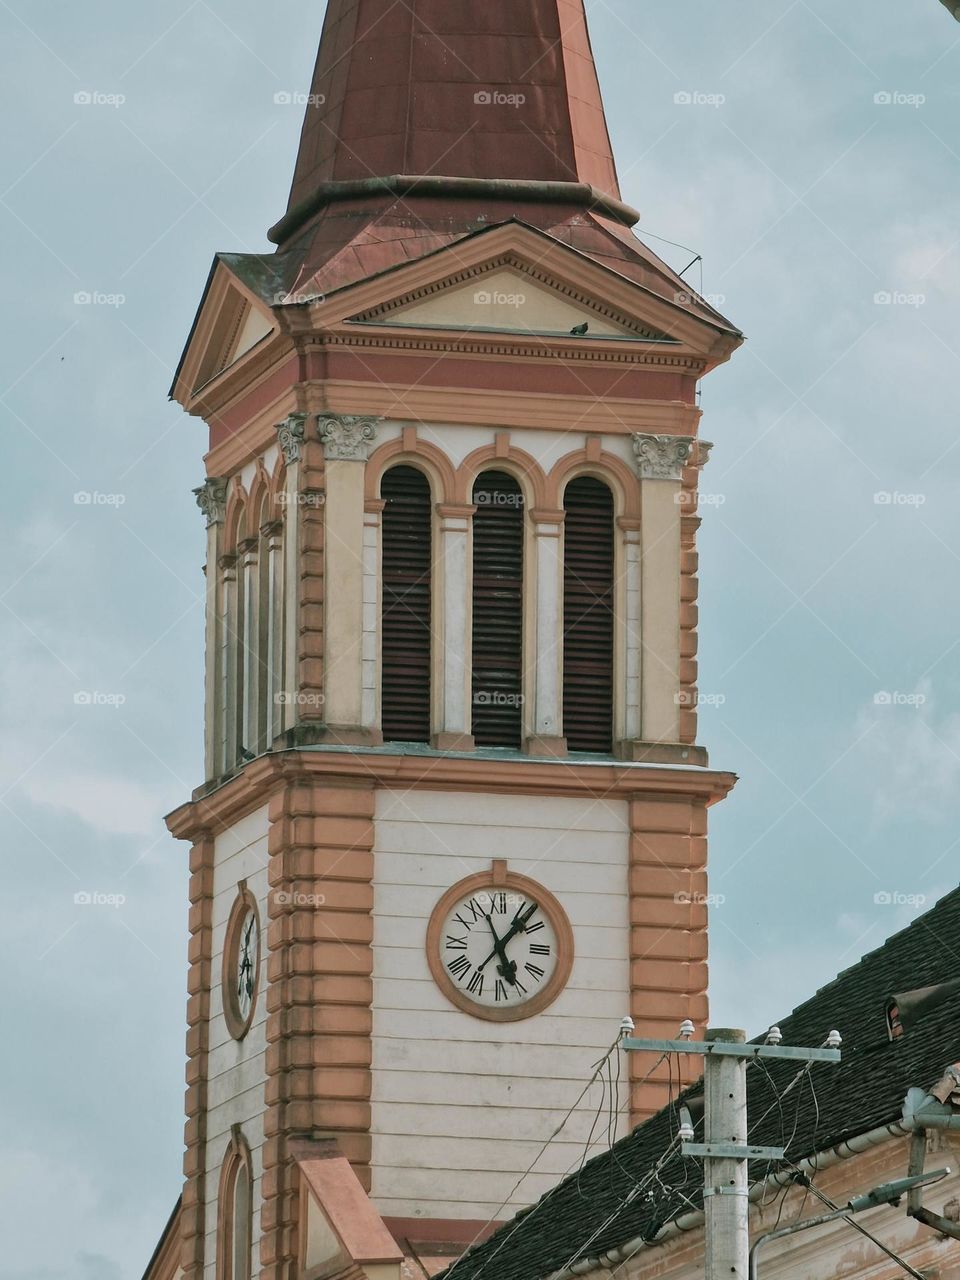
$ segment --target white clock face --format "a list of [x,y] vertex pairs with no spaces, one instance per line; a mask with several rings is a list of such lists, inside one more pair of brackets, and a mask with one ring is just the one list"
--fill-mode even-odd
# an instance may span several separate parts
[[464,998],[480,1010],[511,1010],[533,1000],[552,982],[558,966],[558,940],[548,915],[541,908],[535,895],[492,887],[464,895],[445,915],[438,939],[440,964],[447,978]]
[[239,929],[235,971],[235,997],[237,1014],[242,1022],[246,1022],[250,1016],[256,989],[259,946],[259,931],[256,913],[250,908],[244,916]]

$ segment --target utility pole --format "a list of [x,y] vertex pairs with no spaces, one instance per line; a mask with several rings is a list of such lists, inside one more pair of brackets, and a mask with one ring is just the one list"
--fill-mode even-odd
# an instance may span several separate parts
[[626,1037],[621,1043],[624,1050],[702,1055],[705,1060],[704,1082],[705,1088],[704,1144],[693,1143],[692,1124],[681,1127],[682,1155],[704,1158],[705,1280],[749,1280],[750,1257],[748,1160],[778,1160],[784,1157],[784,1148],[751,1146],[748,1142],[746,1070],[749,1061],[764,1058],[810,1062],[840,1063],[840,1035],[831,1030],[824,1048],[783,1047],[778,1028],[771,1028],[766,1044],[747,1044],[743,1029],[709,1029],[703,1042],[693,1041],[694,1025],[688,1021],[682,1025],[679,1040],[665,1041]]

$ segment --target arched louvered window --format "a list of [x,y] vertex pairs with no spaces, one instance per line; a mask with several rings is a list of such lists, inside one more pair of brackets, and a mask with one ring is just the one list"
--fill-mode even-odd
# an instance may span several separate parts
[[385,503],[382,519],[382,732],[386,741],[429,742],[431,727],[431,652],[432,502],[429,482],[421,471],[406,465],[395,466],[384,475],[380,494]]
[[477,478],[472,494],[476,510],[473,521],[472,732],[477,745],[520,748],[522,736],[522,646],[524,521],[523,496],[518,482],[503,471],[487,471]]
[[249,1148],[243,1138],[235,1134],[222,1164],[218,1211],[217,1280],[252,1280],[252,1244],[253,1180]]
[[614,574],[614,508],[611,490],[598,480],[584,475],[572,481],[565,490],[564,560],[563,732],[570,751],[611,753],[613,745]]

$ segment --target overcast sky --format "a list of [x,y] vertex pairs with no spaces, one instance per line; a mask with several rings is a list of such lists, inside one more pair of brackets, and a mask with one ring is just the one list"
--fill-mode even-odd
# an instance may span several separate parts
[[[716,765],[741,773],[738,789],[712,816],[712,1018],[757,1032],[915,915],[918,903],[955,887],[960,803],[960,518],[956,396],[960,359],[960,129],[960,27],[937,0],[713,0],[587,0],[624,198],[643,212],[642,230],[691,248],[659,247],[676,267],[703,253],[703,290],[749,335],[748,345],[704,385],[704,436],[714,441],[701,540],[702,735]],[[180,1188],[187,849],[167,836],[161,818],[201,781],[202,521],[190,491],[202,479],[205,428],[165,400],[215,250],[267,251],[266,230],[284,210],[300,123],[298,108],[274,105],[275,93],[308,91],[324,4],[171,0],[164,6],[0,0],[0,45],[5,55],[0,211],[6,314],[0,381],[6,457],[0,602],[3,708],[0,809],[5,890],[1,903],[5,1062],[0,1100],[0,1221],[6,1280],[123,1280],[140,1275]],[[76,893],[126,900],[77,906]]]

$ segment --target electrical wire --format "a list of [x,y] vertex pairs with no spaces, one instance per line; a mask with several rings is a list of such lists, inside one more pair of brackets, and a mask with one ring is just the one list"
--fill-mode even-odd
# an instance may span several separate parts
[[[477,1233],[461,1255],[446,1272],[446,1280],[450,1280],[454,1272],[470,1255],[487,1228],[492,1225],[513,1198],[520,1186],[535,1166],[552,1141],[561,1131],[597,1079],[609,1058],[620,1046],[622,1032],[595,1066],[593,1073],[581,1092],[560,1123],[545,1141],[534,1159],[485,1225]],[[471,1273],[470,1280],[476,1280],[490,1263],[509,1242],[520,1227],[527,1224],[532,1216],[538,1212],[565,1183],[567,1179],[562,1179],[552,1187],[527,1211],[519,1213],[515,1219],[511,1230],[505,1232],[504,1238],[490,1256],[482,1261],[480,1267]],[[667,1055],[663,1054],[638,1083],[642,1085],[648,1080]]]

